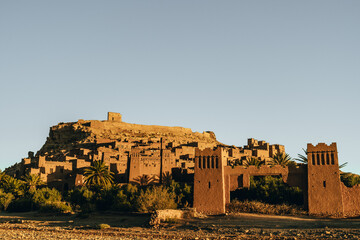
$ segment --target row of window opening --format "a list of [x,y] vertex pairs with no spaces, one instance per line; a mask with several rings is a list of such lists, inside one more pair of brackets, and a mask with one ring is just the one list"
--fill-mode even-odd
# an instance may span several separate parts
[[215,169],[219,168],[219,160],[217,156],[199,156],[198,163],[198,167],[201,168],[213,168],[211,169],[217,168]]
[[312,165],[334,165],[335,163],[334,153],[328,154],[330,153],[312,153]]

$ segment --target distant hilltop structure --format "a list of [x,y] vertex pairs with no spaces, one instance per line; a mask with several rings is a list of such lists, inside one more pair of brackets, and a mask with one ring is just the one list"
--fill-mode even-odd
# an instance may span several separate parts
[[242,147],[228,146],[218,142],[214,133],[210,131],[201,133],[193,131],[189,128],[134,124],[123,122],[121,113],[109,112],[105,121],[91,120],[78,120],[77,122],[61,123],[50,128],[49,136],[43,146],[36,154],[32,152],[18,164],[6,169],[7,173],[18,178],[26,173],[39,174],[42,180],[50,186],[63,190],[82,185],[84,181],[83,173],[85,168],[90,166],[93,161],[103,160],[114,174],[117,182],[132,182],[144,175],[160,178],[162,174],[169,173],[179,181],[193,181],[195,150],[200,149],[212,148],[220,146],[224,149],[227,161],[231,164],[241,164],[250,156],[266,162],[270,161],[274,154],[285,151],[284,145],[274,145],[253,139],[248,139],[248,145]]
[[119,113],[112,112],[108,112],[108,116],[107,120],[110,121],[122,122],[122,115]]

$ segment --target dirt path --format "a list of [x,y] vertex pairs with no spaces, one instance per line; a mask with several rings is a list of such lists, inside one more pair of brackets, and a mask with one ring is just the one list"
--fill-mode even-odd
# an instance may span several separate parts
[[[150,228],[147,224],[150,215],[109,213],[99,213],[93,214],[87,218],[79,218],[74,215],[65,215],[56,216],[50,215],[44,216],[33,212],[17,214],[0,213],[0,239],[116,239],[360,239],[360,219],[320,219],[304,217],[294,217],[272,216],[253,214],[244,214],[217,216],[213,216],[202,219],[183,220],[162,225],[159,229]],[[112,226],[106,229],[97,229],[97,226],[102,223]]]

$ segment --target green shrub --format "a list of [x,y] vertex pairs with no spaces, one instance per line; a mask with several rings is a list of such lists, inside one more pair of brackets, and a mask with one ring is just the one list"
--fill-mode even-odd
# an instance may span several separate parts
[[145,213],[152,212],[156,210],[165,209],[172,209],[177,207],[177,205],[175,201],[175,194],[170,192],[169,192],[167,188],[163,186],[153,186],[155,187],[150,187],[146,189],[146,191],[141,190],[138,198],[136,202],[137,211]]
[[122,186],[117,192],[113,203],[112,210],[121,211],[128,211],[135,210],[134,207],[136,204],[136,200],[138,196],[139,192],[137,186],[131,184],[127,184],[127,185]]
[[264,177],[251,177],[250,182],[250,187],[248,190],[247,188],[239,189],[231,193],[231,198],[241,200],[256,200],[272,204],[280,204],[284,203],[289,204],[303,205],[303,199],[304,201],[303,193],[301,189],[297,187],[291,187],[284,183],[281,177],[273,176],[266,176]]
[[170,192],[174,194],[176,197],[176,204],[180,207],[189,207],[191,204],[192,206],[193,198],[193,188],[192,186],[185,183],[183,183],[175,182],[173,179],[168,187]]
[[62,198],[61,193],[55,189],[45,188],[40,189],[36,190],[32,198],[34,203],[38,206],[45,204],[45,203],[60,202]]
[[4,193],[0,188],[0,210],[2,210],[6,211],[9,205],[12,201],[14,199],[14,195],[10,193]]
[[94,195],[94,194],[92,191],[85,187],[81,187],[83,188],[76,188],[70,191],[69,191],[67,199],[74,207],[79,206],[81,210],[82,209],[88,209]]
[[352,187],[358,184],[360,184],[360,176],[355,174],[349,173],[342,173],[340,176],[341,181],[343,182],[345,186],[350,187]]
[[49,202],[41,204],[39,211],[41,212],[52,213],[67,213],[72,211],[72,209],[70,205],[64,202],[58,201],[60,202]]
[[128,196],[123,192],[125,191],[121,190],[117,193],[115,200],[114,198],[114,202],[112,206],[112,210],[121,211],[128,211],[132,209],[133,207],[131,203],[128,198]]

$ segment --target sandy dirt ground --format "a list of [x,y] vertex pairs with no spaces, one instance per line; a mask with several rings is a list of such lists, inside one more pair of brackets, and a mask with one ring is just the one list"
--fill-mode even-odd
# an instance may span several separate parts
[[[81,218],[74,215],[43,215],[33,212],[28,213],[0,213],[0,239],[111,239],[360,239],[360,218],[348,219],[325,219],[305,217],[295,217],[273,216],[253,214],[234,214],[219,216],[213,216],[201,219],[191,219],[174,221],[162,224],[159,228],[150,227],[148,224],[150,216],[139,214],[99,213],[95,213],[86,218]],[[102,229],[98,229],[99,224],[108,224],[110,228]]]

